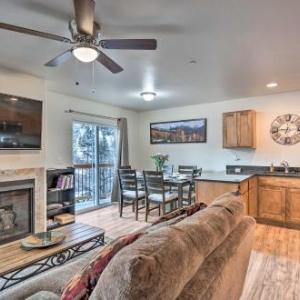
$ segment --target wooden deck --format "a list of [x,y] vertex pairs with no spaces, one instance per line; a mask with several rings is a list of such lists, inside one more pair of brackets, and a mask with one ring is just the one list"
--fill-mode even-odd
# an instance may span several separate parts
[[[257,224],[256,237],[253,249],[243,294],[240,300],[296,300],[300,299],[300,231],[296,230]],[[101,227],[105,230],[107,236],[113,238],[139,229],[148,225],[144,221],[144,214],[140,214],[139,221],[135,221],[133,213],[130,206],[124,209],[124,217],[119,219],[118,206],[112,206],[76,217],[79,222]],[[149,220],[152,221],[158,218],[157,213],[155,210]]]

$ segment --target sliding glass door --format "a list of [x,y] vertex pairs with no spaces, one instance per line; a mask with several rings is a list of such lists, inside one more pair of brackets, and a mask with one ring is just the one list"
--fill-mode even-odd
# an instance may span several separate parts
[[75,121],[73,123],[73,162],[75,169],[75,182],[76,210],[79,211],[96,208],[107,205],[111,203],[111,196],[117,151],[117,131],[116,127],[112,126]]

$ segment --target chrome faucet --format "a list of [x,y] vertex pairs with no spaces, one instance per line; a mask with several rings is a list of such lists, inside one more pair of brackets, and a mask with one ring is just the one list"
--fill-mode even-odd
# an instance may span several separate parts
[[289,173],[289,163],[287,161],[283,161],[279,164],[284,167],[285,171],[285,173]]

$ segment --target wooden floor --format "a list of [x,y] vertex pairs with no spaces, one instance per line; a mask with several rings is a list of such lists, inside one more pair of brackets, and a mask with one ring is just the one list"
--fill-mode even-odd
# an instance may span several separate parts
[[262,225],[257,225],[256,232],[256,237],[251,257],[242,300],[256,299],[263,300],[300,300],[300,231],[278,227]]
[[[77,215],[76,220],[78,222],[100,227],[105,230],[105,236],[112,238],[112,239],[125,234],[136,231],[149,225],[150,224],[145,222],[145,214],[143,210],[139,211],[139,221],[135,221],[135,213],[132,212],[132,207],[130,206],[125,207],[122,218],[119,217],[118,205],[114,205],[102,209],[93,211],[85,214]],[[153,222],[154,220],[158,219],[158,210],[152,210],[148,219],[149,222]]]
[[[258,224],[256,231],[256,236],[243,294],[240,300],[300,300],[300,231],[277,227]],[[112,206],[100,210],[77,216],[77,221],[88,224],[101,227],[105,230],[108,237],[113,238],[142,228],[148,225],[144,221],[144,214],[140,214],[139,222],[135,221],[134,216],[130,207],[125,208],[124,218],[119,218],[117,206]],[[156,211],[153,211],[149,221],[155,220],[158,216]]]

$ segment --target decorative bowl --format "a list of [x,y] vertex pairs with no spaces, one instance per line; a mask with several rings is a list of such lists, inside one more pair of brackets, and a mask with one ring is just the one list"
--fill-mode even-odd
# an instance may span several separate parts
[[21,239],[21,244],[22,248],[24,248],[28,250],[33,249],[42,248],[46,248],[57,244],[61,242],[65,239],[65,234],[59,231],[49,231],[47,232],[43,232],[32,235],[27,237],[22,240]]

